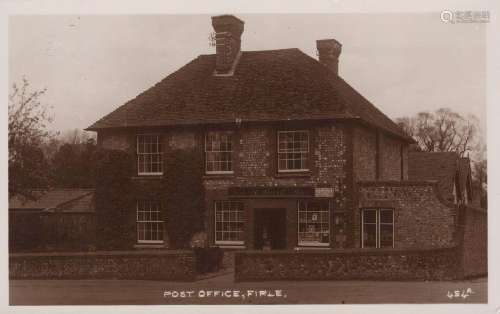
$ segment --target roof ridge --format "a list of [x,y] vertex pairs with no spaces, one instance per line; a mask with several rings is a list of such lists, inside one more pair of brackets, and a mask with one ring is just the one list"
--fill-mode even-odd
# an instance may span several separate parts
[[256,50],[242,50],[242,53],[258,53],[262,52],[263,53],[267,52],[284,51],[298,51],[302,52],[299,48],[293,47],[289,48],[282,48],[274,49]]
[[[299,51],[303,53],[299,48],[294,47],[292,48],[282,48],[274,49],[256,50],[241,50],[242,55],[243,54],[248,53],[264,53],[268,52],[287,51],[295,51],[295,50]],[[214,53],[211,53],[207,54],[201,54],[197,56],[199,57],[203,57],[216,56],[216,54]]]

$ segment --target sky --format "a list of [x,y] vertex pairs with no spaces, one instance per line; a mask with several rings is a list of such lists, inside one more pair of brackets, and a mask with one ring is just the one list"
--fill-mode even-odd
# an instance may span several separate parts
[[[339,74],[369,100],[391,118],[413,115],[421,111],[432,111],[445,106],[464,115],[473,114],[479,118],[484,132],[486,119],[486,24],[457,24],[443,23],[440,18],[440,12],[433,13],[339,14],[237,14],[245,23],[241,49],[245,51],[291,48],[298,48],[316,59],[316,39],[334,38],[342,44],[339,66]],[[209,46],[209,36],[212,31],[210,15],[26,15],[9,17],[8,46],[9,84],[20,81],[24,75],[35,89],[48,88],[42,101],[51,106],[54,120],[50,128],[61,131],[76,128],[85,128],[148,88],[199,55],[214,53],[216,48]]]

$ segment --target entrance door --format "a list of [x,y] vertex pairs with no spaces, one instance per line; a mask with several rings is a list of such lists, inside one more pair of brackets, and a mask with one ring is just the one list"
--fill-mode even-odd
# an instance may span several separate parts
[[286,209],[255,209],[254,249],[286,249]]

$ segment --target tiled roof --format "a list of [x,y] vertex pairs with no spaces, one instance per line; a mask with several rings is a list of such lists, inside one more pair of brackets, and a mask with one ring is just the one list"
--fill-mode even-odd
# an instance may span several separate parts
[[9,209],[18,210],[29,210],[60,209],[64,211],[94,211],[94,205],[93,201],[94,189],[54,189],[46,191],[40,190],[34,190],[33,193],[36,198],[34,201],[21,196],[16,196],[9,199]]
[[444,198],[453,202],[453,186],[457,171],[458,155],[453,152],[410,152],[408,155],[408,174],[409,180],[414,180],[418,181],[427,180],[433,180],[438,181],[439,188]]
[[94,200],[94,195],[93,191],[81,197],[73,200],[67,203],[63,204],[59,207],[62,211],[67,212],[93,212],[95,211]]
[[88,130],[122,127],[143,127],[217,123],[231,123],[238,119],[249,122],[342,118],[357,119],[410,141],[396,124],[356,91],[345,81],[334,74],[316,60],[297,49],[243,52],[232,76],[214,76],[215,64],[215,55],[201,55],[144,92],[90,126]]

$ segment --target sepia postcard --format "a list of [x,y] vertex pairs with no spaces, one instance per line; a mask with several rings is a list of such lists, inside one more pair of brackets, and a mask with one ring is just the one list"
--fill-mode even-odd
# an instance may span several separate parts
[[197,2],[171,4],[123,2],[40,2],[5,1],[5,68],[2,87],[5,92],[5,181],[3,187],[5,210],[4,310],[9,311],[148,311],[244,311],[413,312],[423,312],[499,313],[496,231],[495,166],[495,134],[498,94],[498,10],[492,1],[431,1],[406,6],[395,1],[373,4],[330,1],[315,4],[293,1],[286,10],[275,3],[238,7],[235,2],[211,6]]

